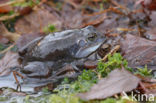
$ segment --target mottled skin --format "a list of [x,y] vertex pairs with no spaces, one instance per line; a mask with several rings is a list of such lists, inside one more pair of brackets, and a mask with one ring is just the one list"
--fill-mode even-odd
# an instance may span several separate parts
[[94,27],[90,26],[86,27],[81,29],[67,30],[60,32],[53,33],[46,36],[37,38],[25,46],[21,49],[19,51],[20,56],[21,56],[23,68],[22,71],[28,75],[30,77],[44,77],[51,76],[52,74],[52,72],[56,71],[66,63],[70,63],[84,59],[88,58],[91,54],[92,54],[104,43],[105,39],[100,33],[96,31]]

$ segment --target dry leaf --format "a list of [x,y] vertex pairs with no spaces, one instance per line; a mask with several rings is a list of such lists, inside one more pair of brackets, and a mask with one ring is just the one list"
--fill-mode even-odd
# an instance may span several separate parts
[[4,76],[9,74],[11,72],[11,68],[20,67],[20,65],[18,61],[19,56],[18,55],[17,53],[12,52],[8,51],[5,55],[0,61],[0,76]]
[[153,11],[152,10],[151,15],[149,15],[151,20],[148,24],[153,27],[155,27],[156,25],[156,11]]
[[16,41],[20,36],[19,34],[10,32],[8,31],[2,22],[0,22],[0,35],[12,41]]
[[134,89],[138,86],[140,79],[133,75],[129,72],[124,69],[120,70],[121,69],[116,69],[110,73],[106,78],[101,79],[98,83],[93,86],[89,92],[83,93],[79,93],[78,96],[82,99],[86,100],[99,99],[104,99],[106,98],[122,92],[125,91],[123,92],[128,92]]
[[152,69],[156,69],[155,67],[156,63],[156,52],[155,50],[156,46],[156,42],[154,41],[152,41],[139,37],[128,34],[127,33],[125,40],[124,39],[121,43],[121,47],[122,53],[123,53],[125,58],[128,60],[129,66],[133,67],[144,66],[147,64],[148,68]]
[[[10,5],[6,5],[4,6],[0,6],[0,13],[7,13],[11,11],[12,10],[13,10],[11,6]],[[3,4],[4,4],[6,3],[10,1],[8,0],[0,0],[0,5]]]
[[29,34],[22,34],[20,38],[16,41],[16,44],[19,50],[21,48],[31,41],[37,38],[38,37],[40,37],[44,35],[41,33],[31,33]]
[[58,15],[55,11],[51,12],[47,11],[49,10],[43,9],[37,9],[37,10],[30,13],[31,14],[26,15],[22,18],[17,21],[15,25],[15,28],[17,32],[22,34],[25,33],[34,33],[42,31],[43,29],[49,25],[55,25],[58,31],[59,30],[60,30],[62,26],[62,24],[61,20]]

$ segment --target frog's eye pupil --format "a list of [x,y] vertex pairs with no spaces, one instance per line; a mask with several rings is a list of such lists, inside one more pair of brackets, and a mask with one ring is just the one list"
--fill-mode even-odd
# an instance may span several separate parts
[[84,40],[80,40],[79,42],[79,46],[83,47],[84,45],[85,47],[86,42]]

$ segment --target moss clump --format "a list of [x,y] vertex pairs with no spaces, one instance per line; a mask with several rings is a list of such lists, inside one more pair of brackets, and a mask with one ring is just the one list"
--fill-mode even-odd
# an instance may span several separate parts
[[[114,56],[109,55],[108,57],[108,61],[106,62],[99,61],[101,62],[99,62],[96,70],[83,70],[82,74],[80,75],[76,81],[71,82],[67,79],[69,78],[65,78],[63,82],[54,89],[55,94],[53,94],[49,95],[48,100],[48,102],[46,101],[43,103],[138,103],[133,101],[129,99],[126,99],[122,97],[119,99],[112,98],[108,98],[104,100],[85,101],[80,100],[76,95],[77,93],[84,92],[88,91],[99,79],[99,75],[102,77],[106,77],[112,70],[116,69],[120,69],[123,67],[128,70],[132,71],[132,68],[128,68],[128,62],[118,53],[116,53],[112,55]],[[147,67],[144,67],[146,68],[142,70],[138,69],[137,73],[141,74],[146,76],[148,73],[148,76],[150,72],[147,69]]]

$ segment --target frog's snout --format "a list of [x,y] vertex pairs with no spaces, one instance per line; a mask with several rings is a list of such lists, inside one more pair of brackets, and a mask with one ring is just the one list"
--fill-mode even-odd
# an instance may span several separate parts
[[77,58],[83,58],[87,57],[91,54],[95,52],[96,52],[97,49],[101,47],[101,46],[104,42],[104,39],[103,41],[99,41],[99,42],[87,45],[84,47],[79,49],[75,56]]

